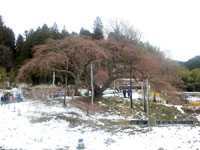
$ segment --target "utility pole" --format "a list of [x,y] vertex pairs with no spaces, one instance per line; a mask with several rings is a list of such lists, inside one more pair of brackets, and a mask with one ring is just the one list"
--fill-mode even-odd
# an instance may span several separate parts
[[146,80],[145,82],[146,79],[144,77],[143,82],[143,96],[144,108],[144,112],[147,113],[146,107],[147,109],[146,104],[147,106],[146,101],[146,83],[145,85]]
[[[116,49],[113,49],[114,60],[113,63],[114,61],[114,66],[113,70],[114,74],[114,78],[115,78],[116,74],[115,75],[116,67],[115,69],[116,65],[115,67],[116,63],[115,65],[116,59]],[[114,100],[116,100],[115,90],[116,88],[116,81],[114,80]]]
[[[0,83],[0,88],[2,88],[2,83]],[[1,80],[1,74],[0,76],[0,82]]]
[[143,87],[143,97],[144,107],[144,111],[147,115],[148,117],[149,115],[149,109],[148,98],[146,98],[146,93],[147,95],[149,90],[148,87],[149,82],[148,84],[148,78],[145,78],[143,81],[144,86]]
[[[147,113],[146,111],[148,118],[149,116],[149,103],[148,102],[149,98],[147,96],[146,103],[146,109]],[[146,83],[145,81],[146,87],[146,93],[149,94],[148,84],[149,86],[148,78],[146,78]]]
[[93,63],[91,61],[91,91],[92,89],[91,94],[91,103],[93,107],[94,99],[94,91],[93,78]]
[[131,108],[133,108],[133,104],[132,95],[132,71],[131,64],[132,66],[132,61],[130,59],[130,98]]
[[74,100],[74,93],[75,95],[74,85],[72,85],[72,100]]
[[53,72],[53,78],[52,85],[55,86],[55,69]]
[[142,99],[143,109],[145,107],[144,100],[144,85],[142,80],[142,88],[141,86],[142,90]]
[[65,84],[64,88],[65,86],[64,99],[64,106],[66,106],[66,102],[67,90],[67,85],[68,71],[68,59],[67,61],[66,69],[65,80]]
[[[116,81],[114,79],[114,101],[116,98],[115,90],[116,88]],[[115,66],[114,68],[114,78],[115,76]]]

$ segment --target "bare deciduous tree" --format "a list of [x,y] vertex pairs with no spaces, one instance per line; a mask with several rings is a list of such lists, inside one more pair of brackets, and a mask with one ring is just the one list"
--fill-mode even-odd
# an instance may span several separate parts
[[119,20],[115,19],[116,20],[111,20],[109,25],[105,30],[105,31],[109,38],[110,37],[115,38],[117,40],[122,40],[124,39],[129,40],[133,42],[133,44],[137,44],[139,43],[142,36],[142,34],[139,30],[135,29],[132,25],[129,24],[129,22],[123,19]]

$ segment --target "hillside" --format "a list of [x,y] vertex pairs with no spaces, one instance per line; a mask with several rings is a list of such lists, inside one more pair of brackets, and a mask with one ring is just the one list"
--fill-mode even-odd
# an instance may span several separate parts
[[185,62],[180,62],[180,64],[184,66],[188,69],[191,70],[196,68],[200,68],[200,56],[196,56],[192,58]]

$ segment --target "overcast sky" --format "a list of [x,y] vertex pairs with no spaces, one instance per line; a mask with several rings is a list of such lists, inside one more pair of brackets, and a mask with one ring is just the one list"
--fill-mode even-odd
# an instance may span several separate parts
[[112,19],[125,19],[142,33],[144,41],[148,41],[153,45],[160,48],[161,50],[171,52],[167,54],[173,59],[185,61],[197,55],[200,55],[200,0],[0,0],[0,12],[6,25],[13,29],[16,36],[19,34],[23,34],[25,30],[28,30],[32,28],[35,30],[38,26],[42,26],[45,22],[48,26],[52,26],[55,21],[61,30],[65,24],[67,30],[70,32],[74,31],[79,33],[81,27],[88,29],[92,32],[93,22],[98,15],[105,26]]

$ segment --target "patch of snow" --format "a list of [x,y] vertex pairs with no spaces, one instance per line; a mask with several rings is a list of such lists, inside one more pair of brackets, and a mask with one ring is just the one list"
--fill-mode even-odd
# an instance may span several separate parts
[[142,95],[137,92],[133,92],[132,94],[132,98],[135,99],[141,99],[142,97]]
[[[87,150],[118,150],[129,149],[152,150],[164,149],[171,150],[178,150],[199,149],[200,145],[200,133],[199,135],[200,127],[198,126],[183,126],[183,125],[159,127],[153,127],[150,131],[148,127],[143,129],[147,132],[141,132],[134,130],[130,127],[123,130],[119,130],[116,132],[101,130],[94,127],[88,127],[83,124],[80,124],[76,126],[71,126],[72,122],[59,119],[56,119],[55,115],[62,114],[76,117],[78,116],[82,119],[90,119],[94,121],[104,118],[112,120],[115,119],[126,119],[117,115],[110,115],[109,113],[105,116],[98,114],[91,116],[86,116],[86,114],[80,110],[69,105],[68,105],[67,109],[58,104],[54,105],[47,105],[40,101],[27,101],[23,102],[0,106],[0,146],[6,149],[39,150],[47,149],[52,150],[58,149],[75,150],[78,144],[78,139],[82,138]],[[31,119],[43,119],[44,116],[52,117],[49,120],[33,123]],[[17,109],[21,110],[21,115],[18,115]],[[98,122],[102,125],[104,124]]]
[[117,90],[106,89],[103,93],[103,97],[109,97],[120,96]]
[[178,105],[174,105],[174,107],[176,107],[182,114],[186,114],[185,113],[182,108],[183,106]]
[[[136,92],[132,92],[132,99],[141,99],[142,97],[142,95],[140,93]],[[123,94],[121,92],[119,95],[121,96],[119,97],[123,97]],[[125,99],[129,100],[128,96],[126,99],[125,97]],[[127,95],[126,94],[126,96],[127,96]]]
[[200,97],[190,96],[186,99],[189,101],[200,101]]
[[175,105],[165,104],[165,106],[170,107],[174,107],[178,109],[176,110],[179,110],[182,114],[186,114],[185,113],[182,108],[184,106],[180,105]]
[[196,115],[197,120],[200,121],[200,115],[198,115],[197,117]]
[[100,101],[97,103],[101,106],[106,106],[106,104],[105,104]]

